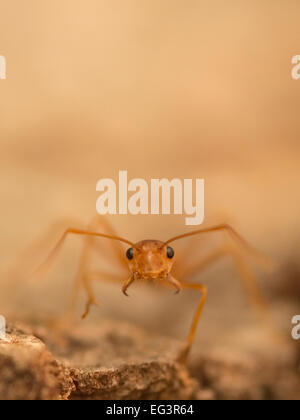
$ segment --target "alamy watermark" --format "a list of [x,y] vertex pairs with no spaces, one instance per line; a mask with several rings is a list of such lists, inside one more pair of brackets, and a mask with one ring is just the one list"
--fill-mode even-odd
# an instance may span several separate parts
[[6,320],[4,316],[0,315],[0,340],[6,340]]
[[0,80],[5,80],[6,78],[6,58],[2,55],[0,55]]
[[296,80],[300,79],[300,55],[296,55],[292,57],[292,63],[293,65],[291,73],[293,79]]
[[299,340],[300,338],[300,315],[295,315],[292,319],[292,324],[295,325],[292,330],[292,338],[295,340]]
[[[183,181],[177,178],[170,180],[165,178],[159,179],[151,179],[149,186],[145,179],[139,178],[131,179],[128,183],[128,175],[126,170],[119,171],[118,184],[111,178],[100,179],[97,183],[96,190],[102,192],[97,200],[96,207],[98,214],[102,215],[109,214],[113,215],[118,214],[124,215],[129,213],[135,215],[139,214],[148,215],[148,214],[157,215],[161,214],[166,215],[171,214],[171,207],[173,214],[179,215],[186,214],[185,225],[199,225],[203,223],[204,219],[204,179],[184,179]],[[127,193],[132,193],[129,198]]]

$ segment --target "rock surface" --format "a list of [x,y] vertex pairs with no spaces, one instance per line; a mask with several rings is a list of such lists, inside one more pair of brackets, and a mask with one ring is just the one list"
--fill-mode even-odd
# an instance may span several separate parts
[[15,327],[7,329],[7,340],[0,340],[0,400],[50,400],[63,399],[67,397],[72,386],[72,383],[65,369],[54,358],[43,343],[35,337],[26,333]]
[[300,366],[293,363],[280,362],[278,359],[276,364],[272,358],[258,357],[254,354],[245,352],[236,349],[221,348],[213,350],[211,353],[198,358],[193,364],[191,369],[201,384],[205,383],[207,388],[210,389],[214,399],[229,400],[300,400]]
[[76,328],[60,330],[39,325],[28,324],[8,328],[7,341],[0,341],[0,399],[19,399],[42,400],[71,399],[252,399],[300,399],[300,383],[299,366],[295,361],[279,360],[234,348],[219,348],[193,357],[187,368],[177,361],[182,349],[183,344],[177,341],[150,335],[131,325],[114,321],[103,321],[97,324],[82,323]]
[[3,342],[0,347],[0,361],[1,371],[6,373],[0,377],[0,399],[181,399],[196,398],[198,387],[197,381],[190,376],[187,369],[176,360],[182,349],[182,343],[155,336],[149,336],[138,329],[128,325],[108,321],[98,325],[81,326],[71,331],[57,331],[40,326],[34,327],[13,328],[8,331],[8,342]]

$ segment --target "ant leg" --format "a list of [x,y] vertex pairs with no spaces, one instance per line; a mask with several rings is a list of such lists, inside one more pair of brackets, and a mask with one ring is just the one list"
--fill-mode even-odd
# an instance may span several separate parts
[[193,319],[189,334],[187,340],[188,346],[191,346],[194,340],[197,327],[199,320],[203,310],[207,295],[207,289],[204,285],[195,283],[181,282],[183,288],[198,290],[200,293],[201,291],[201,296],[196,313]]
[[[218,260],[229,255],[233,258],[234,262],[239,274],[245,285],[253,307],[257,314],[265,321],[268,321],[265,316],[269,313],[268,308],[268,304],[264,296],[259,287],[256,277],[243,257],[233,245],[223,245],[206,256],[196,264],[183,272],[182,275],[185,279],[192,276]],[[183,288],[195,289],[201,292],[202,294],[197,310],[192,323],[187,341],[187,345],[180,357],[180,361],[185,362],[195,337],[196,330],[205,302],[207,294],[207,290],[205,286],[197,283],[191,283],[184,281],[181,282]],[[283,340],[282,334],[279,334],[277,330],[271,322],[267,322],[269,331],[271,330],[274,337],[282,342]]]
[[[94,252],[96,245],[98,249],[103,250],[96,241],[94,236],[87,236],[85,239],[84,247],[81,255],[79,267],[74,286],[68,313],[72,315],[74,311],[79,293],[79,291],[82,281],[88,296],[85,313],[82,315],[82,319],[86,318],[89,313],[91,305],[97,305],[97,303],[90,283],[91,279],[91,275],[100,277],[101,273],[96,273],[88,274],[85,272],[91,259],[92,250]],[[94,231],[103,226],[108,233],[113,236],[116,236],[116,232],[105,217],[96,216],[89,225],[87,229]],[[113,250],[120,264],[123,268],[127,267],[124,256],[124,251],[120,243],[112,241]]]
[[182,363],[186,363],[187,358],[195,338],[196,331],[203,309],[206,300],[207,294],[207,289],[204,285],[196,283],[191,283],[183,281],[180,282],[174,278],[172,278],[172,283],[168,278],[163,284],[170,286],[170,284],[175,285],[173,284],[179,285],[179,291],[183,288],[189,289],[193,289],[198,291],[202,294],[195,314],[190,328],[189,334],[187,338],[185,347],[178,357],[178,361]]
[[273,268],[274,262],[253,247],[238,233],[231,226],[227,224],[222,224],[214,226],[207,228],[205,228],[173,237],[164,243],[166,246],[170,243],[180,239],[197,235],[206,234],[214,232],[222,231],[227,232],[235,245],[239,247],[241,251],[245,251],[248,255],[250,257],[254,258],[257,264],[258,264],[263,268],[269,268],[267,269]]
[[91,282],[93,278],[95,278],[99,280],[99,276],[101,280],[105,279],[114,280],[119,280],[121,279],[117,276],[110,275],[106,273],[98,272],[89,272],[91,273],[86,273],[83,278],[83,282],[88,298],[86,305],[85,311],[83,314],[81,318],[84,319],[86,318],[90,311],[90,307],[93,305],[98,305],[98,304],[95,297],[94,292],[91,286]]
[[130,246],[134,246],[134,244],[126,239],[116,236],[97,232],[85,229],[72,228],[68,228],[63,234],[60,239],[50,253],[48,257],[38,268],[35,272],[35,275],[40,276],[44,274],[52,264],[55,258],[58,254],[62,247],[68,235],[73,234],[83,236],[100,237],[123,242],[129,244]]
[[[73,288],[69,306],[66,312],[66,318],[72,319],[76,306],[82,282],[84,283],[87,293],[91,298],[90,287],[85,284],[86,280],[84,280],[87,274],[85,274],[87,268],[90,262],[92,254],[96,247],[99,251],[103,251],[103,247],[100,246],[95,239],[95,237],[87,236],[84,241],[84,246],[81,254],[79,266]],[[90,230],[96,230],[103,226],[110,235],[116,235],[115,231],[105,217],[96,216],[89,225],[88,228]],[[115,255],[123,268],[127,267],[124,256],[124,251],[120,243],[113,241],[111,242]],[[90,305],[87,305],[87,314],[83,317],[86,317],[88,313],[90,307],[93,303],[93,299],[90,299]]]
[[72,295],[68,310],[60,317],[52,322],[52,326],[60,329],[64,329],[71,326],[74,322],[77,300],[80,289],[83,286],[85,290],[87,297],[84,314],[82,314],[81,319],[85,319],[88,315],[90,311],[92,305],[98,305],[92,286],[92,280],[111,281],[115,281],[121,282],[122,278],[119,276],[99,271],[92,272],[87,272],[81,277],[76,277],[76,282],[73,288]]
[[90,307],[93,305],[98,305],[95,296],[93,289],[91,285],[91,277],[87,275],[84,275],[83,278],[82,277],[84,287],[87,294],[88,299],[87,300],[85,310],[81,317],[83,319],[85,319],[88,315],[90,311]]
[[184,278],[190,277],[200,271],[204,269],[209,265],[224,257],[228,256],[232,257],[241,280],[242,280],[246,288],[247,294],[253,309],[257,316],[263,323],[271,334],[272,338],[281,343],[286,343],[286,338],[270,318],[270,306],[265,297],[260,287],[256,276],[253,272],[249,265],[239,251],[234,245],[224,245],[208,255],[193,267],[185,271]]
[[227,256],[231,256],[232,257],[241,279],[246,287],[249,297],[253,307],[261,316],[265,316],[268,304],[260,288],[256,277],[250,267],[243,257],[238,251],[235,246],[229,245],[223,245],[203,258],[203,259],[193,266],[188,269],[183,273],[183,277],[187,278],[192,276],[201,270],[205,269],[206,267],[219,260]]
[[[98,271],[92,272],[93,271],[84,273],[83,278],[77,278],[76,281],[80,280],[80,283],[75,285],[77,290],[83,283],[87,296],[87,300],[85,310],[81,317],[83,320],[87,317],[90,311],[91,305],[98,305],[93,289],[91,284],[93,280],[103,280],[116,281],[120,282],[122,277]],[[73,313],[75,308],[75,303],[73,299],[72,305]],[[64,315],[67,320],[70,320],[70,314],[68,313],[69,316]]]
[[[73,234],[83,236],[94,237],[99,237],[113,240],[118,241],[134,246],[134,244],[128,240],[117,236],[113,235],[106,234],[91,230],[85,229],[72,228],[68,228],[63,234],[60,239],[50,253],[48,257],[38,268],[33,274],[39,278],[44,275],[48,270],[54,261],[62,247],[66,239],[69,234]],[[89,283],[85,280],[84,284],[87,292],[89,296],[89,301],[84,315],[86,316],[89,311],[90,305],[96,302],[92,291]],[[73,291],[71,310],[75,304],[81,282],[79,275],[77,281],[76,281],[74,290]],[[83,264],[79,273],[84,275],[84,269]],[[85,256],[90,254],[88,248],[84,251],[86,252]]]
[[[96,231],[103,227],[108,234],[112,236],[118,236],[115,230],[105,217],[97,215],[88,226],[88,230]],[[116,257],[123,268],[127,269],[127,265],[126,260],[124,257],[125,252],[123,248],[120,243],[121,242],[111,241],[112,248]],[[95,239],[95,237],[87,236],[85,239],[85,245],[83,251],[83,255],[86,248],[91,248],[93,244],[96,246],[98,245],[99,250],[103,252],[103,247],[100,246]]]
[[21,253],[9,266],[4,272],[4,277],[7,278],[10,283],[20,281],[20,275],[24,276],[28,276],[35,262],[42,258],[42,254],[46,252],[46,245],[48,248],[50,242],[54,240],[66,227],[72,224],[79,226],[83,224],[79,222],[68,218],[67,219],[63,219],[51,225],[48,230],[37,239],[27,246]]

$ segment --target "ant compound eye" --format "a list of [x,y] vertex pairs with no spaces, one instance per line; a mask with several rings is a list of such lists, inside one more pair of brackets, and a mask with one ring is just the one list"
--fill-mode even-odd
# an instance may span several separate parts
[[126,256],[128,260],[132,260],[133,258],[133,248],[129,248],[126,253]]
[[175,253],[172,247],[168,246],[167,249],[167,257],[171,259],[173,258]]

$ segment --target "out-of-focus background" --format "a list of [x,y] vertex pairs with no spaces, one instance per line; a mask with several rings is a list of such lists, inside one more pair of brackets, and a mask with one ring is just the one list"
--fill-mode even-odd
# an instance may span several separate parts
[[[130,178],[204,178],[206,184],[205,201],[206,225],[223,221],[229,222],[255,246],[273,258],[278,264],[273,274],[258,273],[265,291],[277,301],[274,316],[287,332],[291,329],[291,316],[299,312],[300,174],[299,162],[300,152],[300,82],[291,78],[291,58],[300,52],[300,3],[296,0],[207,1],[159,0],[52,0],[0,1],[0,53],[7,59],[7,80],[0,80],[0,180],[1,208],[0,271],[14,264],[18,255],[60,219],[75,218],[87,223],[95,214],[97,180],[104,177],[117,178],[119,169],[126,169]],[[172,336],[184,338],[198,297],[188,293],[177,297],[149,288],[132,287],[130,300],[126,300],[120,292],[120,286],[103,283],[96,286],[100,307],[92,312],[94,317],[106,316],[125,319]],[[232,342],[235,329],[245,325],[245,341],[254,320],[232,264],[223,262],[211,271],[201,274],[201,281],[209,286],[209,297],[197,336],[197,344]],[[1,275],[3,309],[13,304],[19,310],[27,309],[33,313],[59,315],[67,304],[79,256],[80,238],[68,239],[60,260],[42,284],[7,282],[5,275]],[[185,227],[184,216],[114,216],[109,219],[120,234],[134,241],[147,238],[164,239],[193,229]],[[40,251],[30,257],[32,268],[41,261]],[[49,250],[55,242],[53,237],[44,248]],[[199,248],[205,249],[207,243],[199,239]]]

